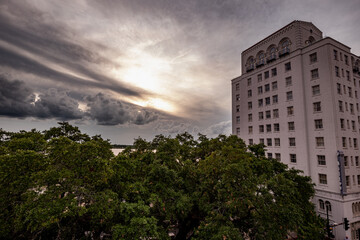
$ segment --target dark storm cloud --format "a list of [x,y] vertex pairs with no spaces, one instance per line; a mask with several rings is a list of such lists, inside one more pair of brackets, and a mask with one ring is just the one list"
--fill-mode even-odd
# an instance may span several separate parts
[[[94,96],[74,93],[64,90],[60,90],[53,88],[46,90],[42,90],[36,93],[22,81],[16,80],[10,80],[4,75],[0,75],[0,116],[20,118],[33,117],[40,119],[55,119],[68,121],[69,120],[84,120],[88,119],[96,121],[99,125],[117,125],[128,124],[143,125],[157,120],[160,114],[151,109],[142,108],[126,102],[113,99],[101,93]],[[88,111],[83,111],[79,109],[79,97],[87,105]]]

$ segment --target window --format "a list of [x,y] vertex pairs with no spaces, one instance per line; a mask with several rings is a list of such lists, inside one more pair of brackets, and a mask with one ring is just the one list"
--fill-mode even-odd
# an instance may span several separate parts
[[270,97],[266,97],[265,100],[265,105],[270,105],[271,101],[270,102]]
[[315,122],[315,129],[318,130],[323,129],[323,123],[322,119],[316,119]]
[[263,89],[261,85],[259,88],[258,86],[258,93],[259,95],[263,93]]
[[313,111],[316,112],[320,112],[321,110],[321,102],[314,102],[313,105]]
[[236,123],[239,124],[240,124],[240,116],[236,116]]
[[285,63],[285,71],[290,71],[291,69],[291,63],[289,62],[287,63]]
[[252,122],[252,114],[248,114],[248,122]]
[[289,146],[293,147],[297,145],[296,144],[295,138],[289,138]]
[[355,156],[355,166],[357,166],[358,168],[359,164],[359,156]]
[[316,142],[316,147],[324,147],[324,137],[317,137],[315,138]]
[[348,65],[349,65],[348,58],[348,56],[346,55],[344,55],[345,59],[345,64]]
[[252,90],[248,90],[248,97],[251,97],[252,95]]
[[278,69],[274,68],[272,70],[271,68],[272,77],[276,76],[277,74],[277,70]]
[[339,71],[339,67],[335,66],[335,75],[338,77],[340,77]]
[[264,119],[264,115],[263,112],[259,112],[258,114],[259,120],[263,120]]
[[278,88],[277,81],[273,82],[272,83],[272,90],[277,90]]
[[281,161],[281,154],[279,153],[275,153],[275,158],[277,161]]
[[293,95],[292,91],[290,91],[286,93],[287,99],[287,101],[289,101],[293,100]]
[[337,50],[333,50],[334,58],[334,60],[338,60]]
[[287,112],[288,116],[293,116],[294,114],[294,107],[293,106],[289,106],[288,108],[287,106]]
[[240,128],[237,128],[236,131],[237,135],[241,134],[240,133]]
[[321,166],[326,165],[326,162],[325,155],[317,155],[318,166],[319,165],[323,165]]
[[288,131],[294,131],[295,130],[295,126],[294,122],[288,122]]
[[327,175],[325,174],[319,174],[319,183],[322,184],[327,184]]
[[345,130],[345,120],[344,119],[340,119],[340,126],[342,130]]
[[270,84],[266,84],[265,87],[265,92],[271,91],[270,90]]
[[358,143],[357,138],[353,138],[353,144],[355,149],[359,148],[358,147]]
[[258,74],[257,76],[258,82],[261,82],[262,80],[262,74]]
[[343,86],[343,91],[345,95],[346,93],[346,88],[344,84]]
[[338,101],[339,109],[340,112],[343,112],[343,102],[342,101]]
[[248,128],[248,133],[251,134],[253,133],[253,128],[254,127],[250,126]]
[[279,110],[277,109],[273,109],[273,118],[278,118],[279,116]]
[[235,89],[238,90],[240,89],[240,86],[238,82],[235,86]]
[[292,163],[296,163],[297,162],[296,155],[297,154],[290,154],[290,162]]
[[342,137],[342,144],[343,148],[347,148],[346,139],[346,137]]
[[310,59],[310,63],[314,63],[317,62],[317,53],[313,53],[309,55]]
[[269,78],[269,71],[265,71],[267,72],[264,72],[264,77],[265,79]]
[[286,87],[293,85],[292,84],[292,77],[291,76],[286,78],[285,79]]
[[352,88],[350,87],[348,87],[348,93],[349,97],[353,98],[352,97]]
[[240,112],[240,105],[237,105],[236,108],[236,112]]
[[321,210],[325,210],[325,205],[323,200],[319,199],[319,209]]
[[271,124],[267,124],[266,127],[266,132],[271,132]]
[[350,180],[349,176],[346,176],[346,186],[349,187],[350,185]]
[[259,125],[259,133],[263,133],[264,131],[264,125]]
[[264,139],[262,138],[259,139],[260,144],[264,144]]
[[240,101],[240,94],[237,94],[236,97],[236,101]]
[[249,145],[253,145],[253,139],[249,139]]
[[272,153],[267,153],[267,156],[269,159],[272,158]]
[[350,110],[351,114],[354,114],[354,106],[351,102],[349,105],[350,106]]
[[263,105],[263,99],[259,99],[258,102],[258,107],[262,107]]
[[248,102],[248,110],[251,110],[252,108],[252,102]]
[[341,91],[341,84],[337,83],[337,92],[340,96],[342,94]]
[[352,131],[356,131],[356,126],[355,121],[351,121],[352,129]]
[[313,96],[319,95],[320,93],[320,86],[318,85],[314,85],[316,86],[312,86],[312,92]]
[[279,132],[280,131],[280,127],[279,123],[275,123],[274,126],[274,132]]
[[348,167],[348,156],[344,156],[344,166],[347,167]]
[[274,145],[276,146],[280,146],[280,138],[274,138]]
[[349,82],[350,80],[350,72],[348,71],[346,71],[346,77]]
[[271,138],[267,138],[267,146],[272,146],[272,139]]
[[271,112],[272,111],[268,110],[265,112],[266,118],[266,119],[270,119],[271,117]]
[[247,81],[247,86],[251,86],[251,79],[250,77]]
[[318,69],[314,69],[312,70],[311,71],[311,79],[315,79],[319,78],[319,74]]

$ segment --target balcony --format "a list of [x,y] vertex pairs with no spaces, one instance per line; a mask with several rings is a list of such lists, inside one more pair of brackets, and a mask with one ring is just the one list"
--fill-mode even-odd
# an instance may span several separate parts
[[265,63],[264,59],[259,60],[256,64],[256,66],[257,68],[263,66]]
[[287,47],[284,48],[280,50],[278,56],[279,54],[279,58],[280,57],[284,56],[290,53],[290,49]]
[[271,62],[275,60],[276,60],[276,56],[277,55],[273,54],[272,55],[266,58],[267,63]]
[[250,72],[250,71],[254,70],[254,64],[250,64],[252,65],[246,66],[246,72]]

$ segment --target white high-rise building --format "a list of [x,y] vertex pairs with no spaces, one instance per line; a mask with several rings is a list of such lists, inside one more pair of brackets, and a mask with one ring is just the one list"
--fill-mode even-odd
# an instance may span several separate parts
[[304,174],[310,176],[315,184],[316,194],[313,200],[318,213],[325,219],[327,208],[331,223],[342,223],[345,216],[350,222],[350,228],[347,232],[342,225],[334,227],[335,238],[343,240],[347,236],[351,239],[360,239],[357,231],[360,227],[360,152],[359,148],[360,126],[360,57],[351,53],[349,47],[329,37],[324,38],[321,31],[310,22],[294,21],[242,52],[242,72],[240,76],[232,80],[232,132],[241,138],[248,144],[263,143],[267,146],[267,156],[275,158],[292,167],[302,170]]

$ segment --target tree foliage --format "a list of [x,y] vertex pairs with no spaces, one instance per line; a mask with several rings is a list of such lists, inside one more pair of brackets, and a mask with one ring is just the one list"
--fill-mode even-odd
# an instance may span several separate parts
[[235,136],[219,136],[211,140],[201,134],[196,141],[188,132],[172,138],[160,135],[149,141],[140,138],[116,157],[112,154],[110,143],[99,136],[90,137],[66,122],[61,122],[59,126],[43,132],[35,131],[12,133],[0,130],[0,235],[4,239],[166,239],[284,239],[291,232],[297,233],[300,239],[321,239],[323,235],[323,223],[314,211],[314,207],[309,201],[314,193],[313,185],[311,179],[275,160],[265,158],[263,145],[246,146],[243,141]]

